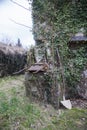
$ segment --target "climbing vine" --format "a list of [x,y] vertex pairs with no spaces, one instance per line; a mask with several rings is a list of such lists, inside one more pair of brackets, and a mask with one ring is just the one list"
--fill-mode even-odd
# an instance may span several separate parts
[[44,41],[50,44],[51,47],[53,43],[54,48],[59,46],[59,50],[64,68],[64,73],[66,80],[66,84],[74,94],[76,89],[74,89],[80,80],[82,70],[86,68],[87,59],[86,58],[86,46],[80,48],[74,51],[73,50],[71,51],[67,44],[70,40],[71,37],[80,31],[80,30],[82,27],[85,31],[85,35],[87,31],[87,21],[86,23],[87,15],[87,2],[84,0],[79,0],[81,1],[75,0],[68,1],[64,0],[63,1],[57,0],[51,0],[53,1],[45,0],[33,0],[32,7],[33,5],[33,10],[32,15],[33,13],[33,19],[34,31],[33,31],[36,42],[37,45],[37,39],[40,39],[40,41]]

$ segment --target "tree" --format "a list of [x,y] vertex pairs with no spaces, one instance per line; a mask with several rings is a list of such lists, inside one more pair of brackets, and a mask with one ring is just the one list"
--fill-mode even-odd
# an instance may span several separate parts
[[20,41],[20,39],[19,37],[16,45],[16,46],[21,47],[22,47],[22,45]]

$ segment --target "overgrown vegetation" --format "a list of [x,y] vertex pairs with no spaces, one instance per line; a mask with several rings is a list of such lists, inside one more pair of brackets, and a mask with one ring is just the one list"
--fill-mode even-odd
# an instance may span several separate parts
[[23,69],[27,61],[27,58],[25,49],[21,48],[23,47],[9,45],[2,43],[0,43],[0,77],[2,77],[7,75],[11,75],[15,72],[19,71],[19,70]]
[[[37,46],[38,45],[38,41],[43,44],[43,42],[45,47],[46,43],[50,43],[50,46],[59,47],[59,49],[60,53],[64,68],[64,74],[66,79],[66,83],[69,88],[70,89],[72,94],[77,94],[76,89],[74,89],[79,82],[81,77],[82,76],[80,76],[83,69],[86,69],[86,65],[87,61],[85,57],[86,57],[86,49],[85,45],[83,48],[78,49],[74,52],[71,51],[67,44],[72,36],[81,31],[82,27],[85,31],[84,33],[86,36],[87,28],[86,16],[87,10],[87,1],[83,0],[78,1],[70,0],[72,1],[60,0],[53,0],[51,1],[47,0],[41,1],[43,0],[34,0],[32,5],[33,7],[33,12],[34,30],[34,35],[36,42]],[[79,45],[80,47],[80,42]],[[74,54],[74,59],[73,57]],[[85,54],[84,52],[85,50]]]
[[24,130],[86,130],[87,126],[87,110],[78,109],[66,110],[65,111],[61,110],[55,110],[50,106],[48,104],[46,108],[44,105],[40,105],[35,103],[31,103],[25,96],[24,90],[23,79],[25,77],[21,76],[16,76],[14,77],[7,77],[3,79],[0,79],[0,130],[9,130],[13,129]]
[[[32,126],[39,117],[40,115],[39,109],[38,111],[33,105],[28,103],[28,105],[26,101],[26,100],[17,98],[16,95],[12,94],[14,95],[9,100],[8,102],[6,95],[4,93],[0,93],[0,129],[11,129],[11,127],[14,128],[18,127],[17,128],[17,129],[30,128],[31,126],[31,124]],[[16,90],[11,90],[14,91],[13,93],[15,93],[15,91]]]
[[[3,130],[18,129],[22,130],[24,129],[31,128],[32,125],[38,120],[40,116],[40,112],[39,109],[36,109],[33,104],[27,103],[30,101],[23,95],[24,93],[24,86],[20,86],[20,81],[18,79],[18,77],[9,78],[9,77],[4,80],[3,78],[0,82],[0,91],[1,89],[0,96],[0,129]],[[10,86],[10,89],[9,86],[7,88],[7,89],[3,87],[6,86],[6,82],[7,84],[7,86],[9,81],[10,82],[18,80],[17,82],[19,81],[19,86],[17,86],[15,85],[12,89],[11,87],[13,86]],[[20,80],[21,78],[21,77],[19,78]],[[10,83],[8,84],[10,85]],[[22,97],[21,95],[22,93]]]
[[50,125],[43,129],[44,130],[86,130],[87,126],[87,120],[86,122],[87,117],[85,116],[87,113],[87,111],[86,110],[76,109],[72,109],[74,110],[67,111],[61,114],[59,118],[53,117],[53,121],[51,122],[55,125],[54,126]]

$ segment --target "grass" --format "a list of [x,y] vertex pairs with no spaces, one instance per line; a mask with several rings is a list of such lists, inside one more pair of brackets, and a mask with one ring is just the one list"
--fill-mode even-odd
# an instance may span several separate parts
[[77,109],[73,109],[71,110],[66,111],[58,118],[60,119],[57,119],[53,120],[53,122],[58,128],[58,130],[86,130],[87,126],[87,110]]
[[[32,124],[33,124],[38,120],[40,116],[40,112],[39,109],[36,108],[33,104],[29,103],[29,101],[25,96],[24,91],[24,87],[22,83],[20,86],[20,82],[19,80],[21,80],[21,76],[20,78],[14,77],[7,77],[9,78],[1,79],[0,80],[0,90],[1,88],[0,95],[0,130],[8,130],[13,129],[15,128],[19,130],[23,130],[26,129],[31,128]],[[14,87],[13,88],[12,82],[15,83]],[[13,82],[16,80],[18,86],[17,86],[16,86],[16,82]],[[18,85],[18,81],[19,81],[19,85]]]
[[57,110],[59,111],[53,109],[52,106],[48,105],[46,109],[43,105],[39,106],[39,104],[33,103],[32,104],[29,100],[25,95],[25,91],[23,83],[24,76],[20,76],[18,77],[10,77],[2,79],[0,79],[0,130],[39,130],[87,130],[87,110],[85,109],[77,109],[73,108],[72,110],[63,110],[60,115],[59,112],[61,111]]
[[17,98],[16,95],[12,94],[14,95],[8,100],[8,99],[5,94],[6,93],[2,93],[1,91],[0,96],[0,130],[9,129],[12,127],[13,128],[17,127],[17,129],[21,129],[22,130],[24,128],[30,128],[32,124],[34,124],[37,119],[39,119],[40,115],[40,111],[33,106],[35,105],[27,103],[25,99],[23,99],[19,100],[18,96]]

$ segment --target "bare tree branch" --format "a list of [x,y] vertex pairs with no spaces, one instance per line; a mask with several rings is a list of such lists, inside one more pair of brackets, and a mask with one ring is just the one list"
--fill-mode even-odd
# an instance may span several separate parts
[[26,25],[15,21],[16,20],[10,19],[9,20],[13,22],[14,22],[14,23],[19,25],[22,26],[26,27],[27,28],[31,29],[32,32],[32,28]]
[[28,11],[29,11],[31,10],[27,8],[16,2],[12,0],[10,0],[10,1],[19,6],[27,10]]
[[15,72],[11,75],[15,75],[23,73],[27,68],[24,68],[18,71],[19,72]]

